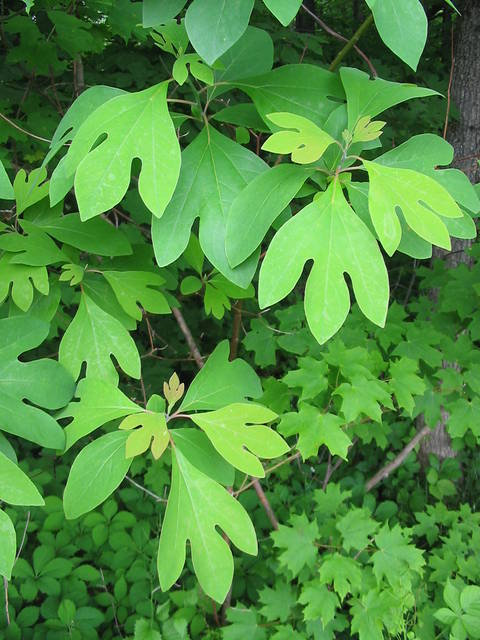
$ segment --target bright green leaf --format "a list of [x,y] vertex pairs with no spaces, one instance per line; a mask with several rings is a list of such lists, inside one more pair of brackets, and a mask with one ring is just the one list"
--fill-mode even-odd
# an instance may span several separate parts
[[2,453],[0,451],[0,500],[8,504],[30,506],[40,506],[44,505],[44,501],[37,488],[26,474],[13,462]]
[[299,10],[303,0],[263,0],[264,3],[271,12],[279,21],[284,26],[288,26],[295,17]]
[[138,300],[145,311],[156,314],[165,314],[170,313],[170,308],[164,294],[157,289],[165,284],[165,280],[156,273],[137,271],[104,271],[103,274],[112,288],[118,301],[126,313],[137,320],[141,320],[142,316],[142,311],[136,303]]
[[0,575],[10,581],[11,573],[15,560],[16,550],[16,533],[12,522],[8,515],[2,510],[0,510],[0,538],[2,542],[0,549]]

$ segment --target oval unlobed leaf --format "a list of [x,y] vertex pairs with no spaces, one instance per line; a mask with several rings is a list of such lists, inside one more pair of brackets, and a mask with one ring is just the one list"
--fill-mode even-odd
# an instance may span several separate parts
[[11,573],[15,560],[16,548],[16,534],[14,526],[8,515],[2,510],[0,510],[0,538],[1,542],[0,547],[0,575],[10,581]]
[[125,457],[125,447],[129,432],[121,431],[114,431],[95,440],[82,449],[72,464],[63,497],[64,510],[67,519],[74,519],[92,510],[109,497],[121,483],[128,471],[133,460]]
[[37,488],[30,479],[15,463],[0,452],[0,500],[12,505],[33,506],[39,506],[44,505],[44,501]]

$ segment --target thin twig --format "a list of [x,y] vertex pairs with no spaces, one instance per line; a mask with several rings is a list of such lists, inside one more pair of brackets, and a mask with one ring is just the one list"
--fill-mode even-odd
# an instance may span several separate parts
[[239,336],[242,318],[242,302],[238,301],[236,306],[234,306],[234,313],[232,330],[232,334],[230,342],[230,355],[229,357],[230,361],[234,360],[237,356],[239,340]]
[[[301,452],[297,452],[287,458],[276,464],[270,467],[265,470],[265,475],[269,474],[280,467],[291,462],[292,461],[296,460],[301,457]],[[238,490],[234,492],[234,496],[236,497],[245,491],[253,487],[254,483],[253,480],[247,484],[242,485]]]
[[172,312],[186,340],[191,353],[199,369],[201,369],[204,364],[203,359],[188,326],[186,323],[182,313],[177,307],[172,308]]
[[162,498],[156,494],[141,485],[128,476],[125,476],[125,479],[131,484],[148,495],[155,499],[156,502],[160,502],[165,503],[168,501],[166,499]]
[[115,599],[113,595],[109,591],[105,581],[103,570],[99,568],[100,573],[102,582],[102,587],[107,594],[111,596],[111,604],[113,615],[115,626],[118,633],[122,638],[124,637],[120,628],[120,627],[116,612]]
[[14,564],[16,563],[22,551],[25,542],[26,536],[27,531],[30,519],[30,511],[28,511],[27,514],[26,521],[22,537],[21,542],[16,555],[15,559]]
[[453,24],[451,30],[451,65],[449,78],[449,82],[447,92],[447,103],[445,119],[444,127],[443,132],[443,138],[446,139],[449,121],[450,110],[451,106],[451,91],[453,79],[454,70],[455,62],[454,47],[454,43]]
[[272,525],[273,529],[278,530],[279,524],[274,512],[262,488],[258,479],[254,478],[252,481],[253,488],[254,488],[261,503],[266,513],[266,514]]
[[[305,12],[309,14],[312,19],[327,33],[338,40],[348,44],[350,40],[338,33],[331,28],[320,18],[315,14],[304,4],[301,4],[302,8]],[[364,52],[354,43],[353,48],[357,53],[366,63],[369,68],[371,73],[373,77],[377,77],[378,75],[373,65],[370,60]],[[352,37],[354,38],[356,34]]]
[[51,140],[42,137],[32,133],[24,129],[11,120],[2,113],[0,113],[0,118],[1,118],[13,127],[24,134],[40,141],[46,142],[47,143],[51,143]]
[[7,626],[9,626],[11,622],[10,620],[9,609],[8,588],[8,581],[6,577],[3,577],[4,588],[5,600],[5,608],[6,614]]
[[393,460],[376,473],[370,480],[368,480],[365,486],[366,491],[370,491],[383,480],[386,478],[403,463],[412,451],[423,438],[431,432],[430,426],[425,425],[412,439]]

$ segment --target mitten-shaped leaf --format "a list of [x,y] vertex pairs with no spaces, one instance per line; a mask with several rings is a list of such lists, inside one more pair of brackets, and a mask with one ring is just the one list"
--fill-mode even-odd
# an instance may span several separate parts
[[276,132],[268,138],[262,146],[263,150],[279,154],[291,154],[292,161],[301,164],[307,164],[317,161],[331,144],[335,143],[335,139],[321,129],[312,121],[304,117],[286,112],[280,112],[267,115],[268,120],[278,127],[290,130]]
[[118,375],[110,356],[114,355],[120,367],[130,376],[138,379],[140,375],[140,358],[134,341],[119,320],[105,312],[86,294],[82,294],[81,300],[76,315],[68,327],[61,341],[59,351],[59,360],[65,367],[77,379],[80,373],[83,362],[87,362],[87,377],[99,378],[114,384],[118,383]]
[[396,251],[402,236],[401,224],[395,207],[400,207],[407,224],[422,238],[445,249],[451,249],[449,231],[439,216],[450,218],[462,218],[463,214],[455,201],[446,190],[433,179],[415,171],[382,166],[375,162],[363,161],[370,179],[369,196],[369,208],[372,221],[379,238],[387,253],[391,255]]
[[0,301],[3,302],[7,297],[9,292],[14,303],[23,311],[27,311],[33,302],[34,288],[43,295],[47,295],[49,291],[49,284],[47,271],[44,266],[33,266],[15,263],[15,254],[9,253],[5,253],[0,259]]
[[166,299],[162,292],[158,291],[158,288],[165,284],[165,280],[156,273],[137,271],[106,271],[102,273],[112,288],[118,301],[126,313],[137,320],[141,320],[142,316],[142,312],[140,307],[135,303],[138,301],[146,311],[156,314],[165,314],[170,312],[170,308]]
[[[0,428],[6,432],[14,434],[45,447],[63,449],[65,441],[64,433],[54,418],[39,408],[58,409],[66,405],[72,396],[74,389],[73,379],[59,363],[53,360],[45,359],[21,362],[17,359],[20,354],[40,345],[47,337],[49,330],[49,324],[33,317],[19,316],[0,320],[0,409],[1,421]],[[23,400],[29,400],[27,405]]]
[[[83,123],[76,134],[65,160],[65,171],[67,175],[75,174],[74,186],[81,217],[86,220],[112,208],[119,203],[125,194],[130,183],[131,165],[134,158],[140,158],[142,164],[138,184],[139,193],[145,204],[155,216],[160,217],[171,198],[178,179],[180,167],[180,149],[174,127],[167,108],[166,96],[168,83],[164,82],[137,93],[123,94],[109,100],[96,109]],[[95,143],[105,134],[107,138],[94,148]]]
[[342,326],[350,307],[350,296],[344,273],[350,274],[358,305],[368,318],[380,326],[384,325],[387,310],[389,294],[388,276],[382,256],[376,241],[366,226],[355,214],[346,201],[339,182],[334,180],[326,192],[291,219],[279,230],[270,245],[260,270],[259,295],[260,306],[264,308],[286,297],[299,279],[307,260],[314,260],[305,291],[305,310],[308,323],[313,334],[320,343],[326,342]]
[[141,454],[148,450],[151,444],[152,455],[155,459],[159,459],[168,445],[169,439],[165,414],[147,411],[134,415],[127,416],[118,427],[123,430],[134,430],[129,434],[126,444],[125,454],[128,459]]
[[80,399],[72,402],[57,415],[57,419],[70,417],[74,419],[64,428],[66,438],[65,451],[81,438],[91,433],[99,427],[112,420],[136,413],[142,412],[142,407],[134,403],[113,384],[97,378],[84,378],[78,383],[75,396]]
[[258,477],[264,477],[265,473],[263,467],[257,457],[270,458],[277,457],[287,452],[289,448],[285,441],[274,431],[262,424],[274,420],[277,416],[274,412],[260,405],[243,403],[228,405],[215,411],[190,415],[192,421],[203,429],[219,453],[235,467],[247,474]]
[[167,508],[160,537],[157,566],[162,590],[168,590],[180,576],[185,563],[187,539],[190,541],[193,566],[199,581],[206,594],[219,602],[223,602],[231,585],[233,574],[233,558],[228,545],[216,528],[220,527],[235,546],[245,552],[253,555],[257,554],[257,544],[255,531],[246,511],[227,490],[192,465],[177,444],[172,455],[172,479]]

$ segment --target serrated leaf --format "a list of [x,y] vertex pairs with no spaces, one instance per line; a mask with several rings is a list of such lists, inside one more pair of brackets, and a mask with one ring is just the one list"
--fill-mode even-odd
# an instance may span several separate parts
[[279,622],[284,622],[288,620],[292,610],[295,606],[297,600],[295,591],[289,583],[285,582],[280,582],[272,589],[266,586],[258,592],[259,602],[263,605],[259,612],[269,621],[281,620]]
[[[83,122],[74,138],[65,159],[65,172],[69,175],[75,174],[74,185],[81,218],[86,220],[114,207],[119,203],[127,191],[130,181],[131,165],[134,158],[140,158],[142,162],[138,183],[139,194],[147,207],[157,217],[161,216],[172,196],[178,179],[180,167],[180,149],[175,130],[168,111],[166,100],[168,82],[164,82],[143,91],[117,96],[101,105]],[[104,133],[108,137],[92,150],[92,146]]]
[[76,380],[80,373],[83,362],[87,362],[87,377],[99,378],[114,384],[118,383],[118,375],[110,356],[114,355],[119,365],[127,375],[136,378],[140,378],[140,358],[134,341],[120,322],[97,306],[88,295],[82,294],[77,313],[65,332],[59,347],[59,360],[72,374]]
[[414,573],[422,576],[422,568],[425,564],[422,551],[410,543],[411,536],[409,532],[404,530],[397,524],[391,529],[386,523],[375,536],[375,542],[379,550],[372,555],[370,560],[373,565],[373,571],[379,584],[384,576],[394,589],[411,588]]
[[26,506],[40,506],[44,505],[44,501],[37,488],[27,475],[12,461],[0,451],[0,500],[8,504]]
[[244,401],[248,398],[259,398],[262,394],[260,380],[252,368],[244,361],[240,359],[229,361],[229,342],[225,340],[219,343],[189,387],[178,411],[182,412],[194,410],[210,410],[219,408],[226,405]]
[[347,514],[337,521],[336,527],[343,537],[343,547],[347,552],[352,549],[361,550],[365,548],[369,542],[372,535],[377,531],[379,524],[371,518],[367,509],[352,508]]
[[345,272],[350,275],[358,305],[368,318],[380,326],[384,326],[388,303],[389,291],[387,271],[377,243],[365,225],[354,213],[346,201],[340,184],[335,180],[326,192],[286,223],[275,236],[268,249],[261,267],[259,285],[259,304],[262,309],[286,297],[298,281],[307,260],[314,259],[314,265],[308,278],[305,293],[305,312],[310,329],[317,340],[322,344],[336,333],[346,319],[350,306],[350,293],[344,277]]
[[264,628],[259,625],[255,609],[246,609],[238,607],[231,607],[227,609],[227,619],[231,624],[222,628],[222,640],[243,640],[248,637],[251,640],[266,640],[266,633]]
[[85,378],[78,383],[75,395],[78,400],[72,402],[56,415],[57,419],[74,418],[64,429],[66,439],[65,446],[65,451],[81,438],[91,433],[99,427],[112,420],[143,411],[141,407],[133,402],[114,385],[101,379]]
[[162,277],[155,273],[139,271],[105,271],[102,273],[112,288],[118,301],[126,313],[137,320],[141,320],[142,316],[142,309],[135,303],[138,301],[145,311],[156,314],[166,314],[170,313],[170,307],[164,294],[157,289],[164,285],[165,281]]
[[325,444],[332,455],[338,455],[344,459],[347,459],[348,450],[352,443],[349,437],[342,428],[346,420],[330,413],[324,413],[311,405],[302,402],[298,413],[285,413],[282,417],[278,429],[286,438],[298,434],[297,448],[300,452],[304,460],[317,455],[320,447]]
[[414,98],[426,97],[435,95],[439,95],[436,91],[411,84],[396,83],[377,78],[371,80],[368,74],[357,69],[343,67],[340,71],[340,75],[347,98],[348,120],[348,127],[351,131],[361,116],[368,116],[372,118],[393,106]]
[[301,6],[303,0],[263,0],[264,4],[279,21],[284,26],[288,26],[295,17]]
[[224,488],[193,466],[177,446],[172,453],[172,482],[160,538],[157,566],[162,590],[168,590],[179,577],[185,563],[186,541],[190,541],[193,566],[199,582],[206,594],[219,602],[223,602],[230,587],[233,575],[233,560],[229,546],[215,529],[218,525],[240,550],[253,555],[257,554],[257,543],[254,528],[245,510]]
[[373,14],[375,25],[381,38],[388,48],[411,67],[415,71],[424,48],[427,38],[428,20],[420,0],[403,0],[399,3],[395,0],[365,0]]
[[267,165],[252,152],[222,135],[212,127],[208,125],[182,153],[182,165],[179,181],[172,200],[161,219],[154,218],[152,225],[152,240],[157,261],[160,266],[165,266],[175,261],[187,247],[192,226],[196,218],[200,216],[199,231],[199,240],[202,249],[209,261],[230,281],[242,287],[247,287],[253,276],[258,258],[258,253],[235,269],[231,268],[225,252],[225,238],[228,212],[234,199],[254,177],[267,169]]
[[389,384],[396,398],[399,407],[405,408],[409,415],[412,415],[414,404],[413,394],[422,396],[426,388],[424,381],[417,374],[418,370],[418,366],[416,362],[408,358],[402,358],[395,361],[390,361],[389,369],[390,375],[390,380]]
[[34,288],[43,295],[48,295],[49,291],[49,283],[47,271],[45,266],[33,266],[14,263],[15,254],[9,253],[4,253],[0,260],[0,301],[3,302],[10,293],[13,302],[24,312],[28,311],[33,301]]
[[0,538],[2,541],[0,548],[0,575],[9,580],[11,579],[11,572],[15,561],[16,549],[16,534],[14,526],[8,515],[2,510],[0,510]]
[[283,377],[283,381],[291,388],[299,387],[301,390],[300,400],[304,401],[315,398],[319,394],[326,390],[328,386],[328,380],[327,376],[329,368],[327,362],[322,359],[318,359],[309,356],[298,359],[298,369],[292,369]]
[[393,406],[387,384],[383,381],[379,380],[370,380],[365,378],[353,377],[351,383],[342,383],[334,392],[335,395],[340,395],[342,398],[341,410],[344,415],[347,422],[352,422],[363,414],[378,422],[382,422],[382,415],[381,404],[393,410]]
[[257,457],[274,458],[282,455],[288,451],[289,447],[285,442],[276,432],[262,424],[276,419],[277,415],[270,410],[260,405],[241,403],[235,403],[211,412],[191,414],[191,420],[203,430],[219,453],[232,465],[247,474],[258,477],[264,477],[265,473],[263,467]]
[[395,209],[399,206],[407,223],[421,238],[449,250],[451,246],[448,230],[440,216],[448,218],[462,218],[463,214],[455,201],[446,190],[431,178],[412,170],[387,168],[374,162],[364,161],[364,165],[368,172],[370,181],[369,194],[369,209],[373,224],[382,244],[389,255],[393,254],[398,247],[402,235],[400,223]]
[[65,488],[63,500],[65,515],[67,519],[74,519],[92,510],[104,501],[120,484],[126,475],[133,459],[125,457],[125,444],[129,434],[122,431],[114,431],[95,440],[82,449],[72,464]]
[[337,552],[325,558],[321,564],[320,569],[320,579],[325,583],[333,582],[333,586],[342,601],[348,593],[354,594],[360,592],[362,585],[362,573],[359,563],[353,558],[342,555]]
[[291,161],[301,164],[308,164],[317,161],[323,154],[328,147],[336,142],[329,134],[321,129],[313,122],[307,118],[289,112],[278,112],[267,115],[268,120],[278,127],[283,129],[287,129],[291,131],[279,131],[271,135],[262,145],[262,149],[276,154],[291,154]]
[[325,628],[335,617],[336,610],[339,605],[339,600],[337,596],[334,592],[328,590],[328,588],[317,580],[305,583],[298,601],[302,604],[306,605],[303,611],[303,616],[305,621],[320,619]]
[[300,515],[292,515],[289,520],[291,526],[280,525],[277,531],[272,532],[271,536],[274,542],[274,546],[284,550],[279,557],[280,565],[285,566],[292,573],[294,577],[298,575],[304,566],[312,567],[318,555],[318,550],[314,543],[319,536],[318,524],[315,520],[310,522],[304,513]]
[[19,170],[15,177],[13,185],[17,208],[17,214],[20,214],[29,207],[43,199],[48,195],[49,186],[48,181],[45,182],[47,175],[47,170],[43,166],[32,170],[28,176],[23,168]]
[[[119,424],[119,429],[128,430],[135,430],[129,436],[126,442],[125,454],[128,459],[140,455],[146,451],[151,447],[152,454],[154,459],[158,460],[168,446],[169,438],[165,414],[147,411],[128,416]],[[137,429],[134,427],[141,427]]]
[[236,267],[248,258],[259,246],[271,225],[288,205],[311,174],[311,170],[288,164],[281,164],[271,168],[254,178],[234,199],[228,212],[228,216],[225,241],[227,258],[232,266]]
[[0,320],[0,407],[1,421],[0,428],[8,433],[14,434],[45,447],[63,450],[65,439],[64,433],[54,418],[39,408],[58,409],[67,404],[73,394],[74,388],[73,380],[66,370],[54,360],[44,359],[21,362],[17,359],[19,355],[38,346],[47,338],[49,331],[49,324],[33,317],[23,315]]
[[[193,0],[186,13],[185,20],[185,25],[191,44],[204,60],[211,65],[240,38],[247,28],[251,12],[254,4],[254,0],[243,0],[239,3],[233,4],[228,4],[221,0]],[[215,19],[211,20],[214,15]]]

